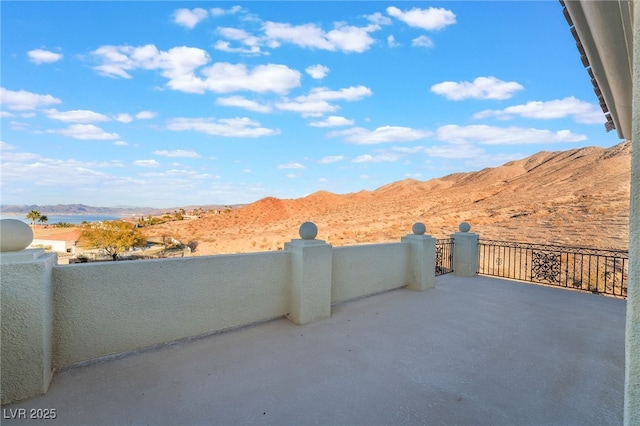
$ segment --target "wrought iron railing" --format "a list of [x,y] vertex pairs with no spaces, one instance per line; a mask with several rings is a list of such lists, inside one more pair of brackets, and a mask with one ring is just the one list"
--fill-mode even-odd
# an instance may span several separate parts
[[623,297],[627,296],[628,251],[589,248],[487,240],[479,240],[479,274],[495,276],[546,284]]
[[436,239],[436,257],[435,272],[436,276],[445,274],[453,272],[453,239]]

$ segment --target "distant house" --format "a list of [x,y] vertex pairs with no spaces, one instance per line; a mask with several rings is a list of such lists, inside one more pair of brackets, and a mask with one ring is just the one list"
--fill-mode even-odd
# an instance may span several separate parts
[[34,240],[29,247],[32,248],[46,248],[56,252],[76,254],[76,246],[82,232],[81,230],[77,229],[68,232],[45,236],[41,236]]

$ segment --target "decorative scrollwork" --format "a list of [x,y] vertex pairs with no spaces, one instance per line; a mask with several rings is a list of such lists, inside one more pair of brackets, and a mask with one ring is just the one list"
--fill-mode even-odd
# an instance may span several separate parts
[[452,272],[452,254],[453,241],[450,239],[438,239],[436,242],[436,248],[435,271],[436,275],[441,275],[446,274]]
[[533,251],[532,254],[531,280],[541,282],[556,283],[560,283],[561,267],[560,261],[561,259],[560,254],[547,252]]

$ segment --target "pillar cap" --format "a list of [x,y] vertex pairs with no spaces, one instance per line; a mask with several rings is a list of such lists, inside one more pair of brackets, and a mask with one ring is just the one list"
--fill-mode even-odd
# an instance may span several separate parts
[[29,225],[17,219],[0,219],[0,252],[19,252],[27,248],[33,242],[33,232]]
[[415,223],[414,223],[412,227],[412,230],[415,235],[424,235],[426,232],[426,227],[423,223],[419,222]]
[[465,233],[469,232],[471,228],[470,224],[466,222],[462,222],[459,226],[459,231]]
[[314,240],[318,233],[318,229],[316,225],[312,222],[305,222],[300,226],[299,231],[299,233],[300,237],[304,240]]

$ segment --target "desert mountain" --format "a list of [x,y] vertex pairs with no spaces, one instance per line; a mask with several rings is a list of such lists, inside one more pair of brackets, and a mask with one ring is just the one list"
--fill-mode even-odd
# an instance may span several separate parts
[[454,174],[427,181],[408,179],[386,185],[375,190],[341,195],[322,191],[297,199],[265,198],[227,213],[205,215],[199,219],[166,223],[147,228],[151,235],[169,235],[196,246],[195,254],[231,253],[281,249],[285,241],[298,237],[297,230],[302,221],[314,221],[319,229],[318,237],[336,246],[371,242],[396,241],[411,231],[411,225],[417,221],[425,223],[429,234],[439,238],[447,237],[454,232],[461,221],[468,221],[481,238],[515,241],[626,249],[628,245],[628,226],[631,144],[626,142],[609,148],[589,147],[558,152],[541,152],[527,158],[475,172]]

